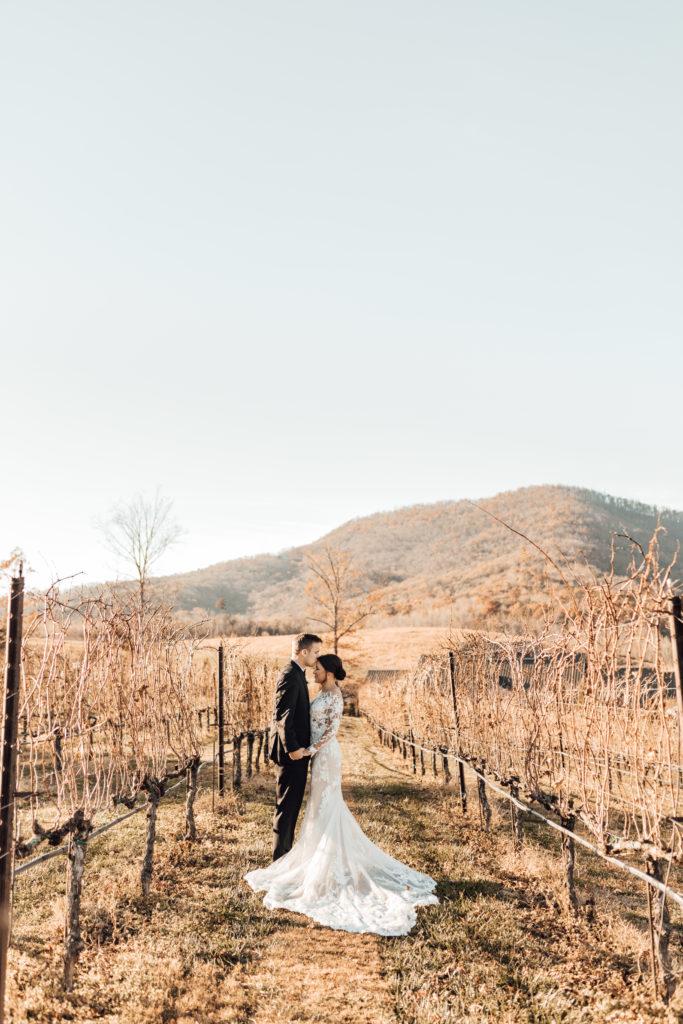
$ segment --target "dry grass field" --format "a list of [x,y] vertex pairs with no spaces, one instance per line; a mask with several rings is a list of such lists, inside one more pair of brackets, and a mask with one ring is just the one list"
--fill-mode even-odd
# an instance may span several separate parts
[[[407,627],[368,628],[361,629],[350,638],[345,638],[340,645],[339,652],[346,667],[347,677],[343,685],[344,693],[351,699],[358,699],[359,690],[369,668],[388,668],[411,669],[422,654],[438,648],[448,635],[448,629],[431,627]],[[238,638],[245,650],[271,657],[284,662],[291,656],[291,641],[294,634]],[[330,644],[323,643],[323,651],[333,650]]]
[[[411,668],[421,654],[428,652],[447,636],[447,629],[428,627],[389,627],[380,629],[364,629],[355,635],[352,642],[340,645],[340,655],[344,658],[346,647],[353,652],[353,662],[361,674],[369,668]],[[292,634],[281,636],[266,636],[245,638],[245,649],[252,650],[272,657],[285,659],[290,657]]]
[[[365,628],[340,645],[339,653],[347,669],[347,678],[344,683],[344,691],[350,695],[357,694],[369,668],[392,668],[411,669],[421,655],[439,647],[448,635],[448,629],[428,627],[388,627],[380,629]],[[245,649],[284,661],[291,656],[291,646],[292,634],[280,636],[265,636],[244,638]],[[324,650],[332,649],[324,644]]]
[[[94,842],[88,858],[84,887],[85,943],[74,992],[66,997],[59,990],[64,899],[64,862],[61,857],[17,879],[9,994],[12,1024],[101,1021],[110,1024],[311,1024],[330,1021],[336,1024],[445,1024],[591,1022],[610,1024],[646,1024],[681,1020],[680,996],[668,1010],[654,1004],[650,988],[644,894],[636,883],[579,854],[578,883],[582,900],[594,901],[594,915],[571,916],[566,905],[556,838],[528,821],[526,845],[519,855],[513,851],[507,807],[496,804],[492,834],[482,832],[475,809],[463,819],[452,788],[439,780],[415,778],[401,757],[380,747],[366,721],[345,717],[341,730],[345,798],[367,834],[391,853],[437,878],[440,906],[419,908],[417,925],[407,937],[391,938],[335,932],[286,911],[269,912],[241,878],[246,869],[268,863],[273,793],[271,772],[246,780],[241,793],[211,807],[210,779],[205,777],[197,808],[199,840],[192,844],[183,841],[183,790],[162,803],[155,876],[148,900],[138,895],[138,874],[145,825],[141,814]],[[681,949],[681,930],[676,927],[673,943]]]

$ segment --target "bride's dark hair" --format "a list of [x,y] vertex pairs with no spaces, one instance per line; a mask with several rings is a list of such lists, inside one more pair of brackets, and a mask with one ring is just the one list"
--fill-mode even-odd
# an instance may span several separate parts
[[332,672],[337,681],[341,681],[345,679],[346,673],[341,660],[336,654],[323,654],[318,657],[318,662],[324,667],[326,671]]

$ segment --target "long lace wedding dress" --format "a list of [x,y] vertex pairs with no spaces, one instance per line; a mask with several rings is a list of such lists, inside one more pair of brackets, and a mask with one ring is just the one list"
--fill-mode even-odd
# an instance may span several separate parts
[[310,791],[298,839],[288,852],[264,868],[251,870],[243,876],[255,892],[265,890],[264,905],[269,908],[282,908],[301,913],[328,927],[354,932],[368,932],[393,936],[407,934],[416,922],[416,905],[439,904],[433,879],[385,853],[366,836],[343,799],[341,785],[341,751],[336,735],[343,713],[343,697],[336,691],[321,691],[311,703],[311,745],[317,750],[312,759]]

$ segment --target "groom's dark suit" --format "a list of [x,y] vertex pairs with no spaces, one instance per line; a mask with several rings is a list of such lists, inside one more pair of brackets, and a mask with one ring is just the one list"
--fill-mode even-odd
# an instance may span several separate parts
[[310,745],[310,703],[305,673],[296,661],[291,660],[279,676],[276,686],[273,732],[269,755],[276,766],[276,804],[273,821],[273,861],[291,849],[297,819],[303,799],[310,756],[305,756],[298,760],[292,760],[289,756],[290,752]]

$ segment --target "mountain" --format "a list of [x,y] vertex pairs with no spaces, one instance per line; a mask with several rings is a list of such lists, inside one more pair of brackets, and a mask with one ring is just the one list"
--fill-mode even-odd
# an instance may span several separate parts
[[[348,551],[363,576],[363,590],[381,596],[384,612],[374,624],[474,626],[494,622],[512,626],[539,612],[560,575],[534,547],[489,516],[488,511],[533,540],[567,571],[608,571],[610,560],[610,543],[613,532],[626,534],[646,544],[658,521],[666,528],[660,542],[662,558],[672,559],[683,538],[683,513],[576,487],[541,485],[505,492],[477,502],[481,509],[464,500],[415,505],[353,519],[312,543],[273,554],[265,554],[222,562],[187,573],[154,579],[153,588],[175,602],[181,617],[218,616],[218,628],[244,631],[293,632],[314,625],[306,620],[307,606],[304,588],[308,575],[304,556],[320,552],[325,544]],[[631,545],[619,538],[615,566],[618,573],[626,571]]]

